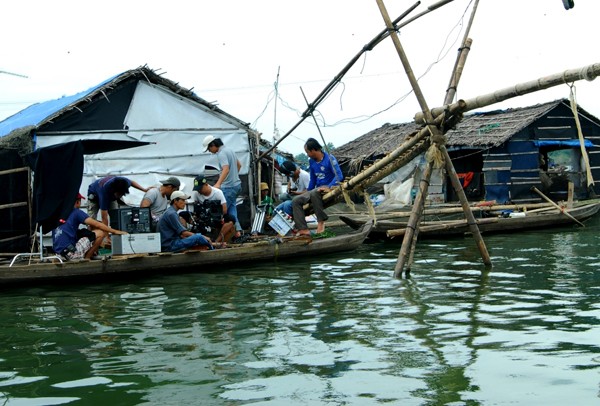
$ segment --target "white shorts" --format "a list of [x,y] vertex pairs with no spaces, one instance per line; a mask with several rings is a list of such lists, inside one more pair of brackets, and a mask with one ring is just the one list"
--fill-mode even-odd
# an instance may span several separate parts
[[89,238],[83,237],[78,240],[75,246],[75,251],[67,253],[67,259],[71,260],[78,259],[83,259],[88,250],[92,247],[92,243]]

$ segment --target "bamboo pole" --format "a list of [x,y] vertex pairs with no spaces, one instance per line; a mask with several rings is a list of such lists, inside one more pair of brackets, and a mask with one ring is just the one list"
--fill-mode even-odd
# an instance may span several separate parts
[[[439,128],[432,124],[434,121],[419,85],[413,72],[397,34],[393,29],[389,15],[382,0],[376,0],[384,21],[390,32],[390,37],[393,42],[418,101],[420,105],[426,121],[426,125],[431,135],[432,140],[438,145],[438,149],[442,152],[446,167],[453,185],[458,195],[465,212],[466,217],[481,254],[483,260],[486,265],[491,265],[491,260],[488,253],[478,228],[463,190],[461,186],[449,156],[443,144],[445,140],[442,132]],[[408,223],[413,227],[408,229],[404,241],[412,241],[415,224],[419,221],[421,214],[419,207],[416,203]],[[397,278],[402,272],[406,258],[400,254],[395,269],[394,274]]]
[[[259,205],[261,200],[260,185],[262,177],[262,162],[260,159],[256,161],[257,169],[256,171],[258,179],[255,179],[253,183],[256,188],[255,190],[256,196],[257,201],[255,203],[255,207]],[[256,147],[257,153],[260,153],[260,136],[257,132],[256,137]],[[255,209],[253,207],[253,214],[254,216],[254,211]],[[251,197],[250,200],[252,200]]]
[[[489,94],[466,100],[459,100],[451,104],[432,109],[432,114],[435,118],[435,123],[441,122],[442,113],[446,111],[452,113],[464,112],[499,102],[507,99],[541,90],[562,84],[569,83],[583,79],[592,80],[600,75],[600,62],[577,69],[572,69],[546,77],[512,86]],[[374,183],[386,176],[377,177],[376,172],[406,152],[429,133],[425,127],[414,137],[409,140],[410,144],[403,144],[389,155],[378,162],[377,170],[374,164],[365,171],[349,180],[343,187],[350,190],[357,184],[363,182],[370,177],[369,182]],[[336,190],[323,197],[326,201],[339,195],[341,191]],[[422,111],[414,116],[417,123],[424,124]]]
[[30,169],[27,167],[19,167],[21,168],[17,168],[6,170],[4,170],[0,171],[0,175],[3,175],[16,173],[21,172],[27,171]]
[[[278,140],[266,151],[257,158],[259,160],[268,154],[273,150],[297,128],[307,118],[311,115],[316,108],[335,87],[350,69],[359,59],[364,53],[371,50],[384,39],[388,36],[388,30],[383,30],[361,49],[361,51],[352,58],[344,67],[328,84],[315,99],[312,103],[307,103],[308,105],[307,109],[303,112],[299,121],[285,134]],[[420,0],[412,6],[404,13],[395,20],[395,24],[405,17],[420,4]]]
[[[467,220],[457,220],[459,221],[444,222],[437,224],[425,224],[420,227],[422,232],[432,232],[464,227],[468,225]],[[386,233],[387,236],[391,238],[400,236],[404,236],[406,232],[406,228],[400,228],[402,229],[388,230]],[[497,218],[486,218],[484,219],[477,219],[477,224],[485,224],[496,223],[500,220]]]
[[569,181],[568,184],[567,204],[567,208],[570,209],[573,207],[574,186],[574,183],[571,181]]
[[443,105],[447,105],[453,102],[456,93],[457,87],[462,74],[467,57],[471,48],[472,43],[472,39],[467,38],[461,47],[457,59],[446,93],[446,97],[444,101]]
[[[419,210],[421,216],[415,226],[414,232],[412,236],[412,241],[406,243],[407,245],[410,244],[409,255],[407,265],[407,275],[410,271],[411,266],[414,261],[414,255],[416,250],[416,246],[420,229],[421,218],[424,212],[425,207],[425,203],[427,196],[430,183],[431,176],[434,168],[434,164],[433,160],[429,160],[427,164],[421,180],[418,195],[422,196],[419,203],[421,206]],[[401,249],[404,247],[405,242],[404,240]]]
[[580,150],[585,164],[586,170],[586,181],[587,191],[593,193],[594,180],[592,175],[591,168],[588,155],[585,146],[585,142],[581,127],[575,94],[574,85],[570,85],[570,106],[573,113],[577,131],[579,142]]
[[[469,32],[472,25],[479,1],[480,0],[476,0],[472,11],[471,16],[464,35],[461,47],[459,50],[451,76],[443,104],[445,105],[451,103],[454,99],[456,91],[472,42],[468,37]],[[420,186],[419,193],[424,195],[420,202],[423,206],[420,210],[423,212],[424,208],[424,203],[426,199],[430,182],[431,176],[433,172],[433,161],[428,161],[425,172],[423,175],[422,184],[426,184],[427,188],[423,190]],[[410,245],[410,252],[407,264],[407,269],[409,269],[414,260],[414,255],[418,238],[420,225],[417,221]],[[403,241],[403,247],[408,245],[408,241]]]
[[32,177],[32,173],[31,168],[27,168],[27,178],[28,182],[27,189],[28,214],[29,224],[28,232],[31,233],[33,232],[34,236],[36,235],[36,228],[33,227],[33,204]]
[[[393,168],[390,173],[394,171],[406,163],[406,161],[396,166],[399,159],[414,149],[414,156],[426,151],[429,145],[428,136],[430,131],[426,128],[422,128],[421,130],[383,158],[377,161],[371,166],[342,184],[341,188],[345,190],[351,190],[362,184],[371,184],[376,182],[388,175],[389,173],[382,173],[382,171],[389,167]],[[324,200],[328,200],[340,195],[343,191],[338,188],[324,196]],[[453,108],[448,110],[446,116],[461,113],[460,104],[460,100]],[[434,120],[434,125],[441,125],[444,118],[440,116]],[[423,144],[422,141],[428,141]]]
[[28,236],[28,234],[22,234],[24,235],[19,235],[6,238],[0,239],[0,242],[7,242],[16,240],[29,237]]
[[[429,112],[429,108],[400,41],[398,36],[395,31],[387,10],[382,0],[376,0],[378,6],[383,19],[387,27],[397,52],[416,97],[426,119],[426,125],[432,137],[439,138],[443,138],[443,134],[439,128],[433,124],[433,118]],[[426,170],[417,195],[415,200],[407,228],[407,233],[405,234],[394,272],[394,277],[399,277],[403,271],[405,265],[408,261],[410,248],[415,234],[415,230],[418,226],[424,205],[423,200],[428,187],[428,178],[431,172]],[[427,167],[431,170],[429,163]]]
[[[286,138],[307,118],[335,87],[349,70],[360,58],[365,53],[371,50],[382,41],[389,36],[389,30],[387,29],[382,31],[363,47],[359,53],[353,57],[349,63],[343,68],[308,107],[302,114],[300,120],[285,134],[269,149],[259,156],[259,160],[268,154],[273,150]],[[398,30],[403,27],[423,16],[455,0],[441,0],[430,6],[424,11],[405,22],[401,24],[397,24],[417,7],[420,5],[420,1],[418,1],[410,7],[401,15],[393,21],[394,30]]]
[[583,227],[585,227],[586,226],[570,214],[564,210],[554,202],[542,192],[534,186],[530,189],[532,190],[542,197],[543,199],[547,201],[554,206],[559,209],[561,213],[562,213]]
[[[463,100],[465,104],[465,111],[470,111],[478,108],[485,107],[512,98],[542,90],[562,84],[567,84],[584,79],[590,81],[594,80],[600,73],[600,63],[596,63],[579,68],[567,70],[544,77],[514,85],[494,92],[478,96],[474,98]],[[456,102],[449,105],[432,109],[431,114],[436,117],[443,113],[446,108],[451,108]],[[420,112],[415,115],[415,122],[422,124],[425,122],[423,113]]]
[[469,33],[472,26],[479,2],[479,0],[476,0],[473,6],[469,21],[466,28],[456,61],[452,73],[444,101],[443,105],[450,104],[454,99],[457,87],[460,80],[465,63],[472,44],[472,40],[468,38]]
[[486,266],[491,266],[492,264],[487,248],[479,230],[472,211],[471,210],[463,188],[459,180],[446,148],[445,145],[439,146],[443,154],[447,171],[450,175],[449,177],[462,205],[466,219],[467,219],[471,233],[472,233],[481,255],[483,261]]
[[[544,209],[551,206],[547,203],[531,203],[529,204],[525,204],[519,205],[515,204],[505,205],[480,206],[474,205],[470,206],[473,212],[486,212],[502,210],[529,210],[542,208]],[[462,207],[446,207],[448,208],[434,209],[425,209],[423,213],[425,215],[436,215],[460,213],[463,211]],[[378,214],[378,220],[382,220],[401,217],[409,217],[410,213],[409,211],[389,211]],[[370,218],[368,214],[361,214],[354,217],[361,217]]]
[[0,210],[3,209],[18,207],[27,206],[28,204],[28,202],[19,202],[17,203],[13,203],[0,205]]

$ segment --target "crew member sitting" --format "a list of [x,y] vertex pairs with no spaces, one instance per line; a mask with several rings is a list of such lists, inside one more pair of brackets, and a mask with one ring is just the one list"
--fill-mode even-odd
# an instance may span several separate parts
[[176,252],[188,249],[196,249],[202,247],[206,247],[212,250],[214,248],[210,239],[199,233],[194,233],[186,229],[181,222],[178,211],[186,209],[186,200],[190,197],[181,191],[176,191],[171,194],[171,204],[159,220],[158,227],[161,237],[161,251],[168,251]]
[[323,233],[325,230],[325,221],[329,218],[325,211],[322,196],[330,191],[335,186],[343,180],[343,176],[336,158],[324,151],[322,147],[317,140],[309,137],[304,146],[305,151],[309,158],[309,165],[310,183],[307,191],[298,196],[294,197],[292,205],[294,222],[298,231],[298,235],[310,235],[307,224],[303,205],[310,202],[317,218],[317,233]]
[[295,196],[303,194],[307,189],[310,182],[310,177],[309,173],[305,171],[298,165],[291,161],[284,161],[280,167],[280,172],[288,177],[287,192],[280,194],[279,198],[281,202],[276,208],[278,211],[282,211],[291,216],[293,215],[292,200]]
[[269,185],[265,182],[261,182],[260,186],[261,198],[260,205],[267,206],[265,207],[266,213],[266,222],[270,221],[274,209],[273,204],[274,202],[272,198],[269,194]]
[[[235,233],[235,217],[231,216],[228,212],[227,202],[223,192],[219,189],[210,185],[205,177],[200,175],[194,179],[194,183],[192,197],[194,204],[194,210],[196,217],[196,221],[200,222],[200,227],[204,228],[204,233],[208,234],[211,233],[213,226],[216,230],[215,242],[229,242]],[[220,209],[217,213],[214,209],[216,205],[220,205]]]
[[[128,233],[114,229],[88,216],[84,211],[80,209],[81,203],[81,199],[86,199],[79,193],[78,193],[73,210],[66,220],[60,220],[61,224],[52,231],[53,248],[54,252],[69,260],[80,259],[90,259],[97,254],[104,238],[110,233],[121,235]],[[93,232],[86,228],[82,229],[78,227],[83,224],[93,227]]]

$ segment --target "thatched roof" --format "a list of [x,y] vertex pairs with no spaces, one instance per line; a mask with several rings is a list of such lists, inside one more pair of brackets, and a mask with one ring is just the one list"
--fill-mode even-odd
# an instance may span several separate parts
[[519,132],[539,119],[562,103],[570,103],[565,99],[559,100],[527,107],[476,113],[464,116],[463,120],[453,129],[446,133],[448,146],[467,146],[487,148],[500,145],[507,141]]
[[16,129],[12,131],[4,137],[0,137],[0,149],[16,149],[21,157],[33,151],[33,141],[30,133],[34,130],[35,126],[27,126]]
[[381,127],[371,131],[364,135],[344,145],[335,148],[334,154],[337,159],[364,157],[377,157],[385,155],[397,147],[410,135],[422,128],[413,122],[397,124],[386,123]]
[[[478,148],[487,148],[501,145],[523,129],[530,125],[561,104],[565,105],[570,108],[569,102],[566,98],[550,102],[527,107],[468,114],[452,129],[446,133],[448,146],[466,146]],[[377,158],[388,153],[400,145],[407,137],[422,128],[413,122],[400,124],[387,124],[335,149],[335,154],[338,159],[365,157]],[[599,124],[599,120],[579,107],[580,114],[584,114]]]

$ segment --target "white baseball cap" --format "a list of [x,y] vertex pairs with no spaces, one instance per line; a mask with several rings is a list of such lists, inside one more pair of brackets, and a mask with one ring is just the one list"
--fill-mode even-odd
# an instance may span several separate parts
[[171,194],[170,199],[172,201],[178,198],[186,200],[190,198],[191,197],[187,195],[182,191],[175,191]]
[[215,140],[215,137],[212,135],[208,135],[204,138],[203,142],[203,145],[206,151],[208,151],[208,148],[209,144]]

